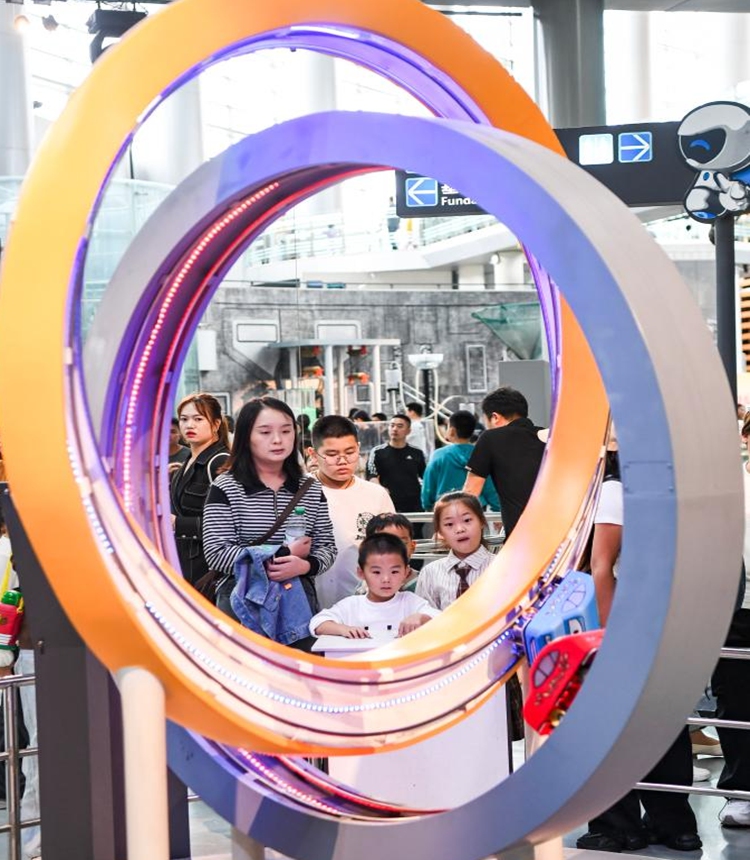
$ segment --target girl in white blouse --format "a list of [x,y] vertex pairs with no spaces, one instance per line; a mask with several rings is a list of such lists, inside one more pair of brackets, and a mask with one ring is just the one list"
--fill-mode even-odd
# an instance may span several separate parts
[[423,568],[417,581],[416,594],[424,598],[437,609],[443,610],[465,592],[489,565],[494,556],[485,548],[483,535],[487,525],[483,509],[476,496],[462,492],[452,492],[443,495],[435,505],[433,522],[435,532],[451,550],[446,557],[430,563]]

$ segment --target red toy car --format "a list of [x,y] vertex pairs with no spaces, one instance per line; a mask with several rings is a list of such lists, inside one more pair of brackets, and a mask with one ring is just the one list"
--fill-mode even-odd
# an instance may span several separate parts
[[549,734],[558,724],[572,703],[597,652],[604,634],[604,629],[589,631],[560,637],[552,641],[541,650],[532,664],[530,672],[531,688],[524,705],[523,714],[526,721],[537,733],[544,735]]

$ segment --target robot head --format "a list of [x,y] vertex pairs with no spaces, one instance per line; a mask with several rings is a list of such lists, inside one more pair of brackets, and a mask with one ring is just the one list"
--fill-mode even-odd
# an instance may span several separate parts
[[705,169],[725,171],[737,171],[750,164],[750,108],[737,103],[725,102],[716,102],[699,107],[686,115],[678,129],[680,149],[688,165],[698,171]]

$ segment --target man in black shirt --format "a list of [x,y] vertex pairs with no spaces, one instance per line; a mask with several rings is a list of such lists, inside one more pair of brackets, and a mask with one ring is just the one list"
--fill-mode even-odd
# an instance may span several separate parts
[[426,467],[425,457],[420,449],[407,444],[406,438],[410,431],[411,422],[408,416],[401,414],[395,414],[389,424],[389,441],[372,449],[369,456],[366,469],[366,479],[379,483],[388,490],[397,512],[410,512],[421,511],[421,480]]
[[503,523],[507,539],[517,523],[530,497],[541,463],[545,446],[537,435],[539,429],[528,419],[528,404],[523,394],[509,387],[502,387],[486,396],[481,406],[489,429],[480,436],[467,465],[469,473],[464,486],[464,491],[478,496],[481,492],[487,477],[491,477],[498,492]]

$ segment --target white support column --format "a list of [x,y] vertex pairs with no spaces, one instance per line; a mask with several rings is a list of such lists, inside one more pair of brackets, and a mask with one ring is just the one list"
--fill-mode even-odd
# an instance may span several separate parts
[[[295,79],[295,101],[302,113],[315,113],[337,109],[335,62],[334,58],[320,53],[309,51],[295,53],[294,61],[298,67],[298,73]],[[340,186],[336,185],[303,200],[298,206],[298,210],[303,217],[316,216],[327,216],[340,213],[341,207],[341,195]]]
[[169,860],[169,835],[167,773],[165,693],[160,682],[149,672],[139,667],[121,669],[116,676],[122,704],[127,850],[128,860]]
[[[561,837],[559,837],[544,843],[533,846],[523,846],[511,851],[501,853],[494,856],[499,860],[564,860],[563,846]],[[582,856],[579,860],[585,860]]]
[[154,112],[137,132],[132,147],[132,171],[134,179],[177,185],[204,162],[202,113],[199,80],[193,80],[172,93]]
[[608,100],[611,110],[606,120],[611,124],[621,124],[653,120],[653,87],[651,46],[652,42],[652,12],[618,12],[617,42],[622,55],[629,57],[627,75],[614,75],[607,85]]
[[292,388],[296,388],[299,375],[298,348],[290,348],[289,353],[289,371]]
[[346,412],[344,395],[346,386],[345,371],[345,364],[347,356],[346,347],[338,347],[337,378],[337,413],[342,415]]
[[720,43],[724,47],[719,55],[723,58],[724,73],[726,77],[726,89],[734,89],[734,99],[746,103],[750,96],[750,58],[747,47],[750,36],[750,22],[746,13],[719,16],[723,32]]
[[335,371],[333,346],[327,344],[324,348],[323,360],[324,374],[324,414],[331,414],[336,412],[336,405],[334,391],[334,375]]
[[0,104],[0,176],[24,176],[30,162],[32,150],[32,121],[31,112],[32,104],[28,76],[24,38],[13,26],[17,15],[23,12],[23,6],[2,2],[0,6],[0,79],[4,84]]
[[380,345],[374,345],[372,348],[372,382],[373,388],[372,407],[371,412],[378,412],[382,411],[381,396],[381,372]]

